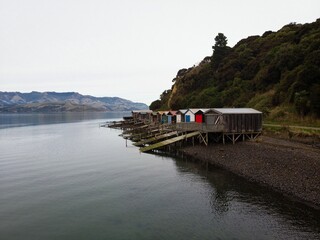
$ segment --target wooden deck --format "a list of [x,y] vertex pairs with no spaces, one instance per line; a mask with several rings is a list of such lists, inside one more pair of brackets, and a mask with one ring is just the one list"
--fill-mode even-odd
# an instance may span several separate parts
[[176,123],[175,126],[176,130],[181,131],[192,131],[211,132],[223,132],[223,127],[225,127],[221,124],[210,124],[191,122],[187,122],[189,123],[183,122],[179,122],[181,123]]

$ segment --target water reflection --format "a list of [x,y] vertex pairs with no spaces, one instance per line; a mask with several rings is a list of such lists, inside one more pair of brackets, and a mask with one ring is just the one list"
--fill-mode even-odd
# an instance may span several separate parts
[[39,125],[48,124],[65,123],[76,122],[85,120],[96,119],[114,119],[121,118],[124,116],[129,114],[129,112],[81,112],[77,113],[68,112],[64,113],[30,113],[23,114],[25,113],[9,114],[0,114],[0,128],[19,127],[31,125]]
[[223,175],[221,174],[216,174],[212,177],[210,173],[210,182],[215,190],[211,195],[211,205],[213,209],[213,211],[221,215],[229,210],[229,203],[231,199],[228,193],[228,182],[223,180]]
[[[302,232],[320,234],[320,210],[312,208],[289,197],[283,195],[267,187],[247,180],[218,167],[210,167],[209,171],[204,167],[199,164],[194,162],[187,158],[183,158],[175,156],[175,163],[177,171],[182,174],[193,174],[202,177],[200,178],[211,186],[210,199],[210,204],[212,209],[212,213],[221,217],[235,214],[233,210],[241,205],[244,214],[255,215],[259,218],[264,218],[265,222],[271,221],[267,216],[278,219],[279,224],[285,225],[289,228],[297,229]],[[157,152],[157,156],[169,156],[166,154]]]

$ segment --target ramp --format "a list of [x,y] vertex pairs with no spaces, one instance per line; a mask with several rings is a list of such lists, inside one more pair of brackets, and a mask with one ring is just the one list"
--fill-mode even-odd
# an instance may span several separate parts
[[125,134],[136,133],[134,132],[145,130],[143,129],[148,128],[148,125],[143,125],[141,126],[135,127],[129,130],[127,130],[123,131],[123,134]]
[[162,139],[168,138],[173,136],[176,135],[177,135],[177,131],[173,131],[175,132],[171,132],[164,134],[156,136],[143,140],[139,141],[140,142],[133,143],[133,145],[138,146],[140,146],[150,143],[161,140]]
[[190,133],[176,137],[165,140],[148,146],[140,148],[141,153],[142,152],[145,152],[153,150],[173,143],[181,141],[185,139],[197,136],[202,134],[198,131],[197,131]]

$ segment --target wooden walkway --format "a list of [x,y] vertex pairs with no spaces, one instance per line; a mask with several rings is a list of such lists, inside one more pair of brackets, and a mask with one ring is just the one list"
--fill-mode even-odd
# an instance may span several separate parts
[[184,140],[188,138],[189,138],[201,135],[201,133],[199,131],[195,131],[187,134],[172,138],[156,143],[145,147],[140,148],[141,153],[142,152],[145,152],[153,150],[170,144]]
[[174,132],[171,132],[164,134],[156,136],[143,140],[142,140],[138,142],[132,144],[136,146],[141,146],[147,144],[157,141],[161,140],[162,139],[168,138],[173,136],[178,135],[178,132],[176,131],[172,131]]

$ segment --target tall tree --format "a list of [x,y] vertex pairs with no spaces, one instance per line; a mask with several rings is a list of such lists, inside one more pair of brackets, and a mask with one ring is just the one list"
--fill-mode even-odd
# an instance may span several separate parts
[[218,33],[218,34],[215,38],[215,45],[212,47],[214,51],[217,48],[222,48],[220,47],[225,48],[227,45],[227,37],[222,33]]
[[227,54],[229,49],[229,47],[227,47],[227,37],[222,33],[218,33],[218,34],[215,38],[215,44],[216,45],[212,46],[213,52],[212,58],[211,60],[213,68],[216,69],[219,65],[223,59]]

